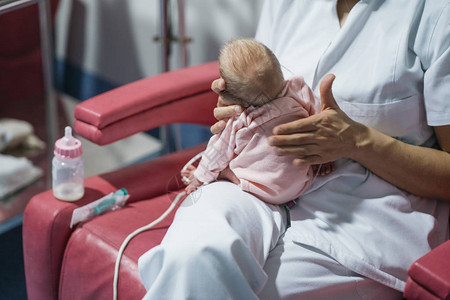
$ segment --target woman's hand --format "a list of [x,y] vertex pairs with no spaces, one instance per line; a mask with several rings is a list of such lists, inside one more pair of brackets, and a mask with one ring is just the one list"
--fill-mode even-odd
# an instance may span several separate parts
[[211,126],[210,130],[213,134],[217,134],[221,132],[225,128],[226,122],[225,120],[231,117],[240,115],[243,110],[242,106],[236,105],[227,105],[220,94],[225,88],[225,81],[221,78],[220,78],[213,81],[211,87],[212,90],[219,95],[218,100],[217,106],[214,110],[214,116],[218,121],[212,126]]
[[318,114],[313,116],[277,126],[273,129],[274,136],[270,137],[269,144],[276,147],[275,150],[278,155],[282,156],[289,155],[295,157],[294,162],[295,165],[310,165],[331,162],[343,157],[351,157],[353,153],[357,150],[362,137],[367,129],[365,126],[350,119],[339,107],[336,102],[332,93],[332,85],[335,78],[334,74],[328,74],[322,81],[320,85],[320,94],[322,106],[322,111]]
[[[404,190],[422,197],[450,202],[450,189],[448,184],[450,177],[450,156],[447,152],[434,149],[407,144],[369,127],[351,120],[337,105],[333,96],[331,89],[335,76],[329,73],[322,81],[320,87],[322,110],[319,114],[275,127],[273,136],[269,138],[269,143],[276,147],[276,152],[280,155],[290,155],[295,157],[294,164],[299,165],[310,165],[324,163],[346,157],[353,159],[383,179]],[[443,149],[450,150],[450,143],[445,141],[449,139],[450,127],[435,129],[439,140]]]

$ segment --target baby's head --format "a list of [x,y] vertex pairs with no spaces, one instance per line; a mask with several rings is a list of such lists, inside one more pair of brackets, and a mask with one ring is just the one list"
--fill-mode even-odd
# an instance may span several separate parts
[[265,104],[276,98],[283,87],[284,79],[279,62],[275,56],[269,48],[253,39],[236,39],[228,41],[222,48],[219,57],[219,66],[221,77],[225,80],[226,88],[221,94],[225,101],[235,104],[239,104],[245,107],[252,106],[260,106]]

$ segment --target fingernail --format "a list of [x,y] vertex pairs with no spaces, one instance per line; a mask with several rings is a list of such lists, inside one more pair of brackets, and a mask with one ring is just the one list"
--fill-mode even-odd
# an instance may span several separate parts
[[235,112],[239,114],[242,112],[242,108],[239,106],[235,106]]

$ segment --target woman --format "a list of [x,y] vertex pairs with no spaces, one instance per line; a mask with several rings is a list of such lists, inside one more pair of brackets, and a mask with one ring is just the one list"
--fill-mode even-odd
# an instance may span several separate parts
[[[291,227],[287,228],[287,213],[279,207],[267,205],[242,192],[231,183],[219,182],[208,185],[196,192],[198,203],[179,211],[162,244],[146,253],[140,260],[140,271],[150,299],[287,299],[400,299],[410,264],[431,249],[448,239],[450,160],[450,25],[450,3],[446,0],[317,0],[313,1],[267,0],[264,6],[256,37],[272,50],[286,69],[285,75],[302,74],[309,85],[320,95],[323,107],[321,114],[276,127],[270,142],[281,155],[294,155],[296,165],[318,164],[336,160],[336,171],[325,177],[318,177],[290,212]],[[240,109],[233,106],[216,108],[215,117],[225,119]],[[220,80],[213,82],[213,89],[220,90],[226,83]],[[211,128],[215,134],[223,124],[223,120]]]

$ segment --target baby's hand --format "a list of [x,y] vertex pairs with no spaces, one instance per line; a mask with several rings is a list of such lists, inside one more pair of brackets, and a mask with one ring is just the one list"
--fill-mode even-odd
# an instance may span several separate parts
[[185,168],[187,169],[182,169],[180,173],[182,177],[182,181],[185,185],[189,185],[195,177],[194,176],[194,172],[196,169],[197,168],[192,165],[189,165]]
[[312,165],[312,170],[313,168],[314,173],[320,176],[324,176],[329,174],[334,171],[335,171],[336,167],[334,162],[327,162],[329,163],[325,163],[317,165]]
[[194,177],[186,188],[185,191],[188,195],[196,190],[197,190],[197,188],[201,186],[203,183],[196,178]]
[[229,181],[233,183],[238,185],[240,184],[240,180],[230,168],[228,165],[225,169],[220,172],[217,179],[224,179]]

